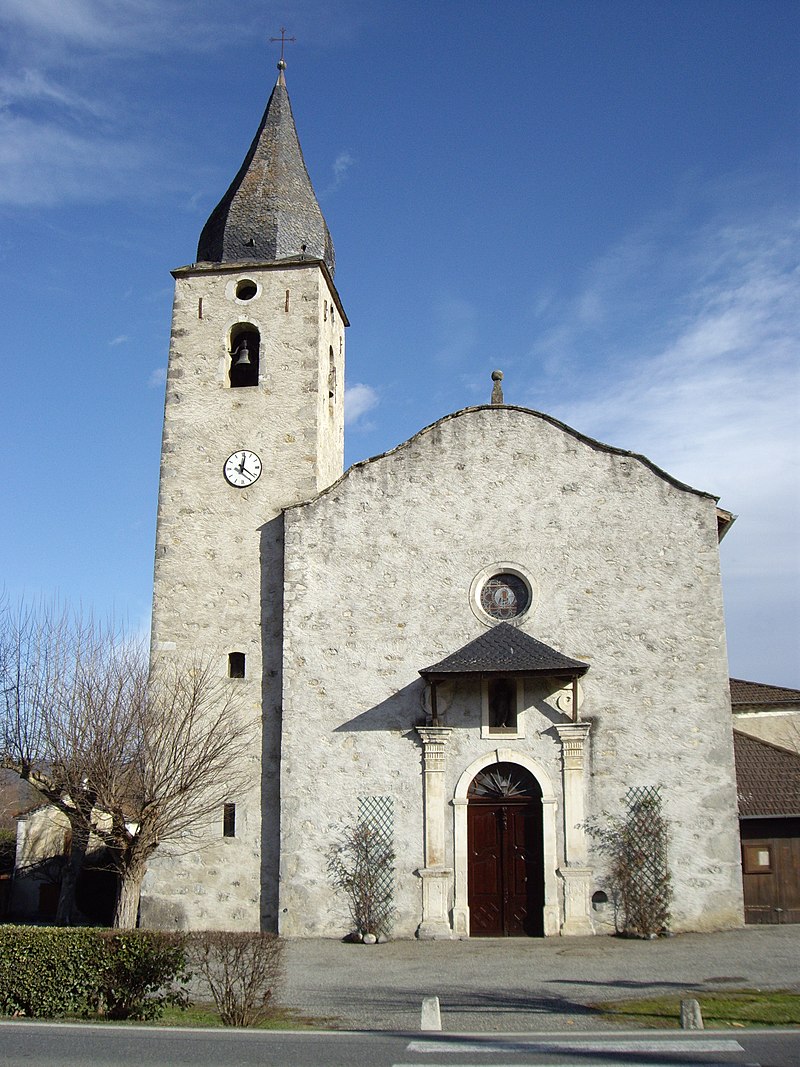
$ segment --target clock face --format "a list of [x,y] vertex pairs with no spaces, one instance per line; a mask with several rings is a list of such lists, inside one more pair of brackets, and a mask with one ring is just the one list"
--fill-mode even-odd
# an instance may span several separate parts
[[253,452],[248,450],[241,450],[232,454],[226,461],[223,468],[225,478],[231,486],[238,488],[244,488],[254,483],[259,477],[262,471],[261,459]]

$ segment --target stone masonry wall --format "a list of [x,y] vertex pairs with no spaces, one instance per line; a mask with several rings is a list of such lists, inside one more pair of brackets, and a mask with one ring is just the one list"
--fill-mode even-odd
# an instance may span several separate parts
[[[583,680],[582,717],[591,721],[586,817],[620,809],[629,786],[660,785],[673,830],[671,852],[675,881],[674,928],[707,929],[740,925],[742,910],[728,681],[714,499],[671,481],[640,458],[604,448],[535,413],[508,407],[470,409],[436,423],[391,453],[357,466],[313,502],[288,509],[285,518],[285,618],[281,768],[281,931],[288,936],[341,936],[349,929],[344,902],[333,894],[326,873],[327,852],[344,824],[356,820],[359,796],[390,795],[395,813],[397,936],[412,936],[420,920],[421,892],[417,870],[423,866],[421,748],[414,727],[425,720],[425,690],[418,672],[479,635],[486,625],[470,607],[470,586],[479,571],[501,561],[524,570],[539,598],[521,628],[563,653],[591,663]],[[507,742],[481,737],[479,687],[461,682],[442,691],[443,724],[454,728],[447,745],[447,797],[469,763],[500,745],[528,754],[546,768],[557,790],[559,819],[563,819],[560,749],[553,724],[567,720],[555,705],[555,695],[527,686],[523,738]],[[593,853],[594,889],[604,887],[603,859]],[[452,808],[446,814],[452,866]],[[556,849],[563,864],[563,824]]]
[[[250,789],[229,799],[236,804],[236,837],[222,838],[222,817],[183,840],[162,846],[153,858],[145,883],[142,904],[142,925],[165,927],[271,929],[277,924],[278,773],[282,597],[282,506],[310,497],[341,474],[343,458],[343,398],[328,398],[329,354],[333,349],[338,380],[343,383],[344,324],[321,268],[312,263],[287,267],[249,264],[222,268],[185,268],[177,273],[167,385],[158,514],[153,615],[153,645],[155,654],[211,656],[224,679],[231,650],[246,654],[246,677],[226,680],[242,694],[244,718],[258,725],[248,767]],[[239,323],[250,323],[260,331],[259,384],[250,388],[229,387],[231,329]],[[246,489],[233,488],[223,478],[223,463],[232,453],[244,447],[258,453],[264,468],[259,480]],[[236,298],[236,283],[245,277],[256,283],[256,295],[247,301]]]

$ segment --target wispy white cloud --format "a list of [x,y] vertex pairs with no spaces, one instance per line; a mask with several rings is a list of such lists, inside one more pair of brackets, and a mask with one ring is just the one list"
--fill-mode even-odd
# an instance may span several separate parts
[[[800,388],[797,341],[800,336],[800,289],[795,257],[800,229],[785,219],[778,224],[726,227],[694,237],[684,265],[682,292],[670,295],[670,316],[654,308],[650,335],[620,336],[616,361],[608,361],[602,380],[594,379],[588,388],[567,388],[555,405],[570,421],[623,447],[644,451],[679,477],[723,492],[763,500],[783,478],[790,478],[793,447],[797,459],[797,410]],[[602,299],[603,314],[623,322],[610,289]],[[572,346],[591,344],[591,336],[572,333]],[[634,287],[634,277],[620,276],[619,287]]]
[[72,112],[98,117],[108,113],[108,109],[102,101],[88,98],[66,87],[42,71],[27,67],[15,72],[0,73],[0,108],[7,108],[15,104],[37,102],[55,103]]
[[800,518],[800,360],[800,277],[798,273],[800,226],[787,212],[735,222],[719,217],[700,228],[658,232],[658,226],[630,238],[587,271],[586,285],[551,321],[531,353],[538,373],[525,401],[604,441],[643,454],[683,481],[721,496],[720,503],[741,516],[722,550],[728,600],[737,606],[728,625],[737,662],[759,655],[768,662],[770,638],[759,639],[747,624],[746,599],[758,595],[761,615],[772,615],[771,633],[784,641],[797,639],[797,600],[800,594],[796,532]]
[[380,399],[377,390],[367,384],[357,383],[345,388],[345,423],[350,429],[361,421],[366,414],[377,407]]
[[[35,35],[58,36],[74,41],[97,44],[105,40],[109,30],[109,15],[114,23],[130,4],[123,0],[117,6],[99,0],[45,0],[32,4],[24,0],[2,0],[0,7],[0,21]],[[117,7],[117,19],[114,13]]]
[[112,198],[121,191],[128,192],[131,186],[146,181],[147,161],[143,150],[123,141],[103,136],[94,136],[66,129],[49,122],[39,122],[0,111],[0,202],[19,206],[48,205],[77,200],[102,200]]
[[144,49],[150,51],[187,48],[195,35],[213,13],[213,5],[185,0],[172,0],[167,4],[154,0],[37,0],[36,4],[25,0],[0,0],[0,24],[15,32],[48,42],[57,42],[89,49]]
[[112,339],[109,343],[109,347],[116,347],[126,343],[131,339],[128,335],[118,335]]
[[334,161],[331,168],[333,177],[329,184],[320,192],[320,198],[324,199],[339,189],[344,183],[347,177],[349,171],[355,163],[355,159],[348,151],[344,150],[339,153]]
[[17,206],[50,205],[79,201],[90,202],[134,195],[150,188],[159,168],[163,185],[165,163],[147,120],[145,106],[130,86],[136,67],[155,53],[198,52],[214,47],[248,23],[245,14],[233,19],[211,0],[88,0],[0,0],[0,189],[0,202]]
[[166,381],[167,373],[167,367],[158,367],[153,370],[150,375],[148,381],[148,387],[154,389],[163,386]]
[[354,165],[355,160],[351,154],[347,151],[342,151],[337,156],[332,167],[334,179],[333,180],[333,188],[336,189],[340,187],[344,181],[350,168]]

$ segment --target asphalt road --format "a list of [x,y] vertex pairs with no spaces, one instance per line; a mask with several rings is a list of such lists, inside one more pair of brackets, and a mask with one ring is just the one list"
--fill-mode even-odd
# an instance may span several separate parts
[[289,1033],[241,1031],[177,1030],[167,1028],[20,1022],[0,1023],[0,1065],[83,1067],[88,1064],[101,1064],[107,1067],[181,1067],[186,1064],[195,1067],[337,1067],[477,1067],[522,1067],[526,1065],[605,1067],[621,1064],[639,1067],[680,1067],[719,1064],[755,1067],[796,1067],[800,1061],[800,1031],[701,1032],[671,1033],[636,1032],[594,1034],[442,1035],[375,1032]]

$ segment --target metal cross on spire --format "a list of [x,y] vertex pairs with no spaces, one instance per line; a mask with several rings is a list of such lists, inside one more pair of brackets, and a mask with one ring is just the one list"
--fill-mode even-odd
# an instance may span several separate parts
[[297,39],[293,36],[289,37],[286,36],[286,29],[282,26],[280,29],[281,33],[281,37],[270,37],[270,43],[280,41],[281,45],[281,55],[278,65],[280,69],[285,69],[285,56],[284,58],[285,43],[295,43]]

